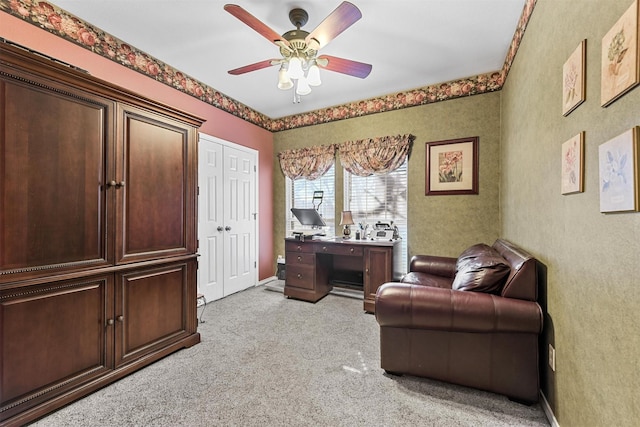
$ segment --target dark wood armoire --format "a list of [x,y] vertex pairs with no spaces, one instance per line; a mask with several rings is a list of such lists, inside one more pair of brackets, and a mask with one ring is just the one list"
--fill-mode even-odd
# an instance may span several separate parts
[[172,352],[198,343],[196,303],[197,197],[197,131],[203,120],[102,81],[80,70],[6,43],[0,43],[0,425],[20,425],[35,419],[151,363]]

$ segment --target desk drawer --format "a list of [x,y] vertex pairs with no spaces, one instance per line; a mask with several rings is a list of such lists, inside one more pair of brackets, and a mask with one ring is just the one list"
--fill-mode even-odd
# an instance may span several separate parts
[[363,247],[357,245],[335,244],[328,244],[316,243],[316,249],[317,253],[324,253],[336,255],[363,256]]
[[285,241],[285,252],[305,252],[314,253],[314,245],[310,242],[306,243],[294,241]]
[[301,288],[313,290],[314,288],[314,275],[315,271],[314,266],[310,265],[293,265],[291,266],[287,265],[286,274],[286,285]]
[[285,257],[287,267],[292,266],[303,264],[310,265],[315,265],[315,254],[306,252],[286,252],[286,259]]

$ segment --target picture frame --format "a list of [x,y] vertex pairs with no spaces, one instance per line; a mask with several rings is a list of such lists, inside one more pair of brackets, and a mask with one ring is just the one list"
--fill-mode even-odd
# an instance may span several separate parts
[[426,175],[425,196],[444,195],[461,195],[478,194],[479,182],[478,178],[479,172],[479,136],[431,142],[426,143]]
[[638,84],[640,80],[640,72],[638,48],[638,23],[639,19],[638,0],[634,0],[632,4],[606,34],[602,40],[601,71],[601,104],[603,108],[609,105]]
[[601,213],[639,211],[638,176],[638,165],[639,161],[638,146],[638,135],[640,127],[637,126],[604,143],[599,146],[599,177],[600,209]]
[[584,132],[579,133],[562,144],[562,155],[561,162],[562,166],[561,177],[561,194],[565,195],[584,192]]
[[563,66],[563,88],[562,113],[565,117],[584,102],[586,97],[586,38],[580,43],[569,57]]

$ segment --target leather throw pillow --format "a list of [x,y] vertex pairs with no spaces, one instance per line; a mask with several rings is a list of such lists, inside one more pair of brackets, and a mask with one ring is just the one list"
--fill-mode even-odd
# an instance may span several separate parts
[[510,271],[510,267],[506,260],[493,248],[485,244],[477,244],[468,248],[459,256],[456,266],[457,271],[451,288],[455,290],[481,292],[499,294]]

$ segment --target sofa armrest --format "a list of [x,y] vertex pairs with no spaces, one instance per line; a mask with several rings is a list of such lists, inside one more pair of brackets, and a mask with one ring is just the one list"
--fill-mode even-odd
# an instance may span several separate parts
[[539,334],[542,329],[543,316],[540,306],[535,302],[502,297],[485,293],[455,290],[400,283],[386,283],[379,288],[376,295],[375,312],[376,319],[381,327],[393,327],[463,332],[496,333],[530,333]]
[[457,258],[445,257],[426,255],[416,255],[411,258],[409,272],[419,272],[443,277],[452,278],[455,276]]

